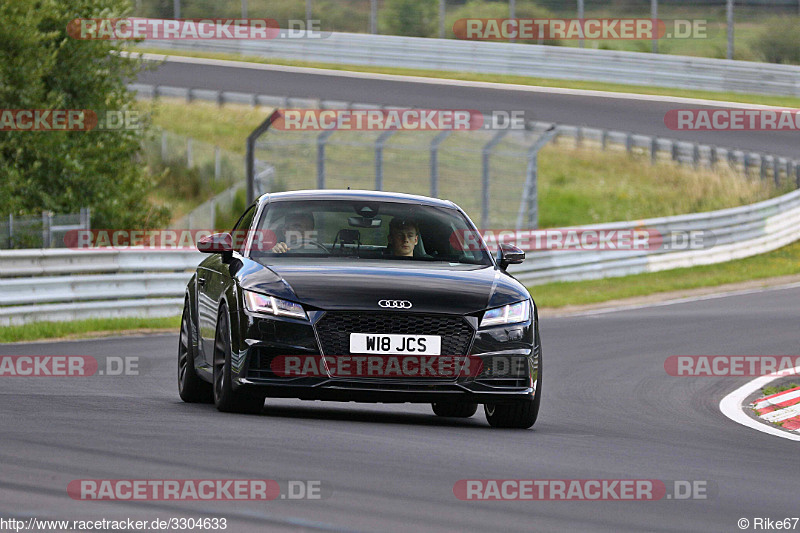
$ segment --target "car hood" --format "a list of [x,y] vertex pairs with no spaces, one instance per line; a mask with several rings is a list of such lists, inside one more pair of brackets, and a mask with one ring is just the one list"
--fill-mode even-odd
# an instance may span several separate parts
[[510,276],[493,267],[465,265],[451,266],[438,263],[426,265],[379,264],[373,265],[287,264],[274,264],[252,270],[241,282],[242,288],[253,290],[296,301],[306,305],[322,309],[339,310],[351,309],[380,311],[385,309],[377,303],[382,300],[407,300],[413,306],[402,311],[456,314],[467,314],[529,298],[526,289]]

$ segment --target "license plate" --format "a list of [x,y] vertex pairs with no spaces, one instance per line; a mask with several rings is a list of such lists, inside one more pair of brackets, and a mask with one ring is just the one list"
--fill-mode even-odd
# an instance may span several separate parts
[[431,355],[440,355],[441,349],[441,336],[435,335],[415,335],[381,334],[350,333],[350,354],[408,354]]

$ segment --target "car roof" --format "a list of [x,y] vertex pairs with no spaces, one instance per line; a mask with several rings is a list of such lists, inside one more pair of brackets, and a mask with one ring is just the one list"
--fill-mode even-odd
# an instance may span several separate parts
[[316,190],[300,190],[263,194],[258,200],[259,205],[268,202],[307,200],[342,200],[365,201],[388,201],[392,202],[452,208],[456,207],[453,202],[425,196],[391,192],[364,190],[318,189]]

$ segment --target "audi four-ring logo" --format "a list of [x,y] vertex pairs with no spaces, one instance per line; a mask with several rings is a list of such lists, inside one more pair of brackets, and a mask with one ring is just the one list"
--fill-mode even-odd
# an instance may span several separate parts
[[405,300],[380,300],[378,303],[379,306],[383,308],[388,308],[407,309],[412,307],[412,302]]

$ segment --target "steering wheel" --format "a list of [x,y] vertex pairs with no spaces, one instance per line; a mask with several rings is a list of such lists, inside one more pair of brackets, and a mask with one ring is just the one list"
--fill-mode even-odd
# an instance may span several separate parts
[[307,240],[302,243],[304,244],[309,244],[317,247],[323,250],[325,253],[330,254],[330,250],[327,247],[320,243],[314,240]]

